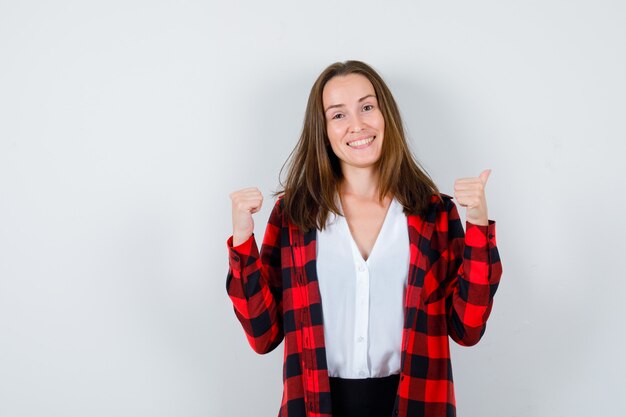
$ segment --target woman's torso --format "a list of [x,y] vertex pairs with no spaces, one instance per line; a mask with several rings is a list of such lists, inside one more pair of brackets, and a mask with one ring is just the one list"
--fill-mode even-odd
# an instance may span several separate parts
[[[401,341],[404,316],[404,301],[406,292],[410,253],[407,220],[400,202],[390,198],[384,217],[367,221],[367,214],[376,215],[375,210],[370,208],[354,215],[355,211],[345,208],[339,203],[341,211],[353,217],[337,216],[331,213],[324,231],[317,230],[317,272],[322,302],[326,348],[329,376],[348,378],[384,377],[400,372]],[[376,229],[376,233],[371,244],[371,231]],[[357,235],[361,238],[359,247]],[[351,234],[350,228],[356,232]]]

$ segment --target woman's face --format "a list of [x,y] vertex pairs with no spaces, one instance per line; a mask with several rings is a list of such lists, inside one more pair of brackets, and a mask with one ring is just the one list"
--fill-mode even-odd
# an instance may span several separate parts
[[365,168],[370,167],[380,158],[385,126],[385,122],[379,106],[373,85],[365,76],[358,74],[349,74],[344,76],[335,76],[328,81],[323,89],[322,98],[325,117],[327,134],[333,151],[340,160],[342,171],[349,167]]

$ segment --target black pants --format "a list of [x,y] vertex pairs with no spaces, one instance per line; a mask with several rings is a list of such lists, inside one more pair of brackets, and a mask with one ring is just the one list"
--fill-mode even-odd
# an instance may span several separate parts
[[330,377],[330,385],[332,409],[332,417],[391,417],[393,413],[394,404],[399,382],[399,373],[388,377],[378,378],[354,379],[344,379],[336,377]]

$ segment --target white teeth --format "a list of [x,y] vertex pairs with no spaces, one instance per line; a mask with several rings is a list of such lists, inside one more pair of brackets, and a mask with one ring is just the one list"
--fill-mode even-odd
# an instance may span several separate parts
[[360,146],[371,142],[372,140],[373,142],[374,137],[370,137],[368,138],[352,142],[349,142],[348,145],[354,147],[356,146]]

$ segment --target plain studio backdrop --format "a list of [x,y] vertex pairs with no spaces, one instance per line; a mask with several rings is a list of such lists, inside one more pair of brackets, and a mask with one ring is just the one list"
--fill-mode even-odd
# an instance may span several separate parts
[[459,417],[625,416],[626,328],[622,296],[626,290],[624,196],[626,136],[626,4],[621,1],[335,1],[300,2],[124,1],[1,1],[0,6],[0,417],[276,416],[281,401],[283,345],[267,355],[257,355],[249,346],[226,293],[227,239],[232,232],[230,191],[256,185],[266,196],[262,210],[254,216],[257,242],[261,243],[281,168],[299,137],[308,93],[317,75],[331,62],[361,59],[380,71],[399,103],[413,151],[444,193],[453,194],[453,180],[493,169],[486,188],[490,218],[495,220],[504,273],[484,339],[471,349],[453,345],[452,356]]

